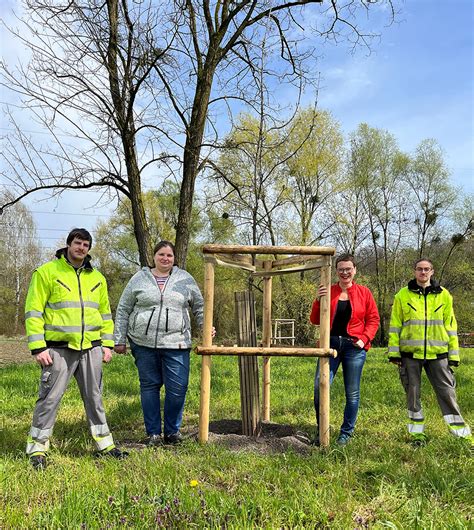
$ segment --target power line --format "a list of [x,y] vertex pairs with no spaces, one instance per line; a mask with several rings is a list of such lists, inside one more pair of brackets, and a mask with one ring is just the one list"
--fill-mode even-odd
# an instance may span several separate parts
[[42,214],[60,215],[67,216],[75,216],[96,217],[109,217],[109,215],[103,214],[97,214],[75,213],[68,212],[44,211],[40,211],[30,210],[31,213]]
[[[38,231],[50,231],[63,233],[67,230],[65,229],[57,229],[45,228],[35,227],[35,230]],[[7,224],[9,223],[0,222],[0,226],[12,226]]]

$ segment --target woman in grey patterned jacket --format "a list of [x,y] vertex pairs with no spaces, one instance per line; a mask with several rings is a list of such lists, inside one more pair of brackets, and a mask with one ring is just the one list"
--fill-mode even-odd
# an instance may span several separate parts
[[200,327],[203,322],[203,298],[196,282],[190,274],[174,265],[174,245],[168,241],[161,241],[154,248],[154,268],[144,267],[132,277],[122,293],[116,313],[115,322],[115,352],[126,353],[126,339],[128,338],[139,376],[141,400],[145,426],[149,439],[149,445],[153,446],[161,444],[162,426],[160,408],[160,388],[165,385],[164,420],[164,443],[177,444],[182,438],[179,431],[181,424],[189,376],[191,337],[190,309]]

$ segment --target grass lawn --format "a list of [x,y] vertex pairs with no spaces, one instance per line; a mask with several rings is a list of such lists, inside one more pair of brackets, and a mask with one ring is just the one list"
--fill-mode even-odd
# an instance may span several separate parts
[[[73,382],[63,399],[54,431],[48,469],[34,473],[23,453],[37,391],[39,368],[33,363],[5,365],[0,368],[2,420],[0,529],[73,528],[310,528],[353,529],[357,528],[440,529],[473,528],[474,468],[468,445],[450,436],[426,377],[422,391],[429,441],[426,447],[415,448],[407,443],[405,402],[396,367],[386,363],[383,349],[373,349],[369,353],[363,376],[361,405],[356,435],[344,450],[334,445],[344,405],[342,374],[338,374],[331,390],[332,444],[327,452],[314,447],[307,452],[251,450],[247,445],[230,448],[218,443],[198,444],[192,437],[180,447],[149,449],[140,444],[144,437],[136,370],[131,356],[115,356],[111,364],[104,366],[104,399],[109,423],[118,444],[129,448],[130,456],[126,461],[95,460],[77,386]],[[315,359],[272,359],[271,421],[288,425],[314,436],[312,393]],[[237,358],[214,357],[212,371],[211,420],[240,419]],[[465,419],[473,426],[474,349],[466,349],[461,352],[462,364],[457,370],[458,397]],[[183,425],[185,432],[197,432],[199,401],[200,359],[193,353],[191,378]]]

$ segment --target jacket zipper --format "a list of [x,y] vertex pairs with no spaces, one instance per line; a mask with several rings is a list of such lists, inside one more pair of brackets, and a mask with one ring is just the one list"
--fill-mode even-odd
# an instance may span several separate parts
[[425,321],[424,326],[425,330],[424,337],[424,358],[426,361],[427,347],[427,294],[424,290],[423,294],[424,298],[424,305]]
[[160,294],[160,307],[159,311],[157,324],[155,336],[155,348],[157,348],[158,339],[159,327],[161,319],[161,315],[163,306],[163,295],[168,283],[168,281],[167,280],[165,284],[162,292],[157,283],[156,284],[156,280],[154,283]]
[[57,279],[56,280],[59,284],[65,288],[70,292],[71,292],[71,290],[65,283],[64,284],[61,280]]
[[168,332],[168,328],[169,312],[169,308],[166,308],[166,315],[165,332]]
[[91,292],[94,292],[101,284],[101,282],[97,283],[91,290]]
[[83,347],[84,338],[85,332],[85,323],[84,308],[84,304],[82,294],[81,284],[80,279],[81,269],[77,269],[76,274],[78,282],[79,295],[81,306],[81,334],[80,351],[82,351]]

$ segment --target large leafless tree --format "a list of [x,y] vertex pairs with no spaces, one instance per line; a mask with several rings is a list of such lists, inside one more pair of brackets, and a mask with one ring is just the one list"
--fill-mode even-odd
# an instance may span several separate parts
[[[10,135],[4,142],[3,153],[9,169],[5,175],[19,186],[14,202],[39,189],[50,189],[54,194],[66,189],[97,188],[127,196],[132,202],[135,233],[142,263],[147,263],[151,243],[142,199],[143,178],[152,176],[161,180],[171,173],[181,181],[181,189],[176,241],[178,263],[185,265],[190,233],[189,227],[197,177],[222,127],[223,109],[233,112],[235,102],[252,100],[252,74],[262,32],[278,46],[267,73],[273,77],[272,90],[277,90],[281,83],[299,83],[315,71],[316,46],[326,39],[349,40],[352,46],[369,45],[371,34],[359,28],[360,21],[375,3],[364,0],[331,1],[324,3],[320,0],[173,0],[166,1],[154,0],[25,0],[26,14],[19,30],[11,29],[15,38],[30,49],[31,62],[14,68],[1,63],[2,83],[22,96],[21,105],[26,106],[50,135],[44,146],[27,136],[20,122],[16,121],[17,139]],[[390,19],[395,15],[392,0],[382,0],[375,4],[389,6]]]

